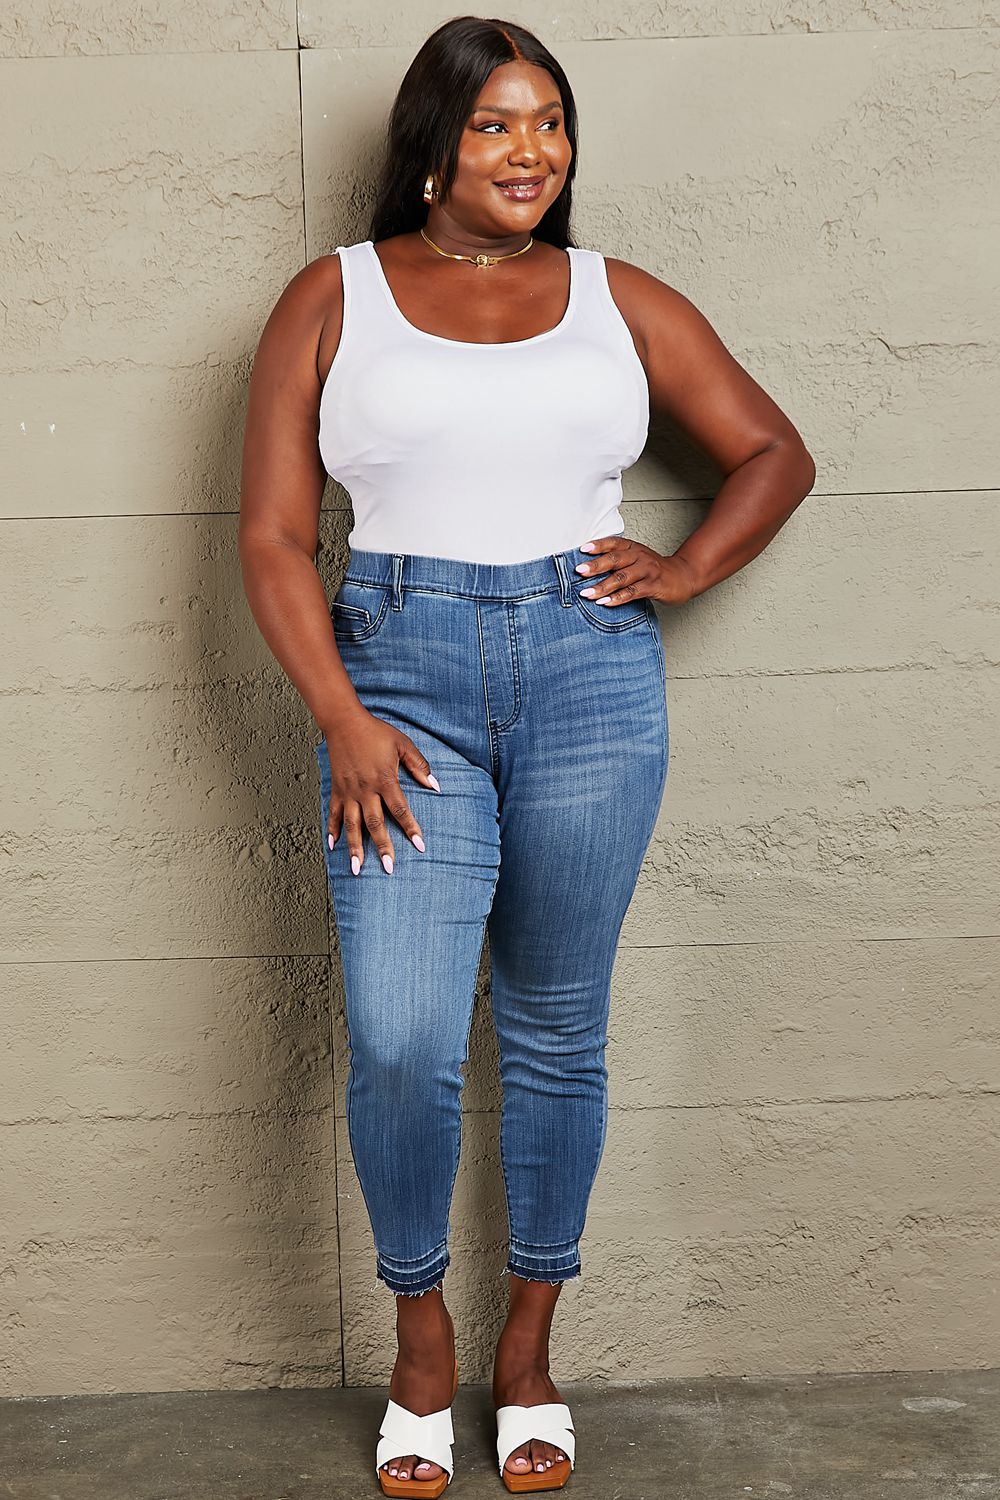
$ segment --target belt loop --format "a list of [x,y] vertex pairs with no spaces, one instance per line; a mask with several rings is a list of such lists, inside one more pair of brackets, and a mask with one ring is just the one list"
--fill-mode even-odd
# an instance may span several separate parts
[[404,554],[392,554],[392,609],[401,610],[403,606],[402,578]]
[[571,581],[569,577],[568,566],[565,553],[555,553],[552,557],[558,575],[560,587],[560,604],[566,608],[572,604]]

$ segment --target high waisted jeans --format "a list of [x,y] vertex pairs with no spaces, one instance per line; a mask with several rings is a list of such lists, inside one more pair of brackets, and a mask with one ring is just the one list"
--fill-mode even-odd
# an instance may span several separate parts
[[400,764],[399,781],[422,830],[427,852],[419,852],[388,812],[384,813],[395,851],[394,872],[387,875],[362,818],[365,861],[355,877],[343,829],[332,851],[327,844],[332,769],[325,739],[316,746],[321,782],[321,836],[343,966],[350,1061],[345,1093],[349,1141],[374,1236],[377,1276],[396,1294],[418,1294],[440,1284],[449,1261],[450,1205],[460,1155],[461,1093],[484,931],[489,933],[492,1005],[501,1061],[500,1152],[510,1232],[507,1272],[552,1283],[580,1275],[580,1238],[608,1127],[606,1049],[611,975],[620,931],[657,818],[667,774],[668,746],[664,659],[657,615],[646,597],[610,607],[579,597],[596,578],[573,571],[589,555],[576,549],[508,565],[355,549],[331,608],[338,651],[361,702],[371,713],[406,733],[426,757],[442,791],[425,788]]

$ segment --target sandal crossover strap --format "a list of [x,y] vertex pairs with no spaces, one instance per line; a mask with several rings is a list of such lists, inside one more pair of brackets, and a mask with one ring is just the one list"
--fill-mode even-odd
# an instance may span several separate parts
[[452,1451],[454,1436],[451,1405],[431,1414],[418,1415],[389,1398],[379,1431],[381,1435],[376,1450],[376,1473],[392,1458],[410,1454],[437,1464],[451,1475],[454,1469]]
[[559,1448],[566,1454],[572,1470],[575,1457],[575,1438],[570,1410],[568,1404],[552,1402],[530,1406],[510,1405],[498,1407],[496,1413],[498,1430],[497,1447],[500,1472],[502,1476],[506,1461],[514,1450],[532,1439],[547,1442]]

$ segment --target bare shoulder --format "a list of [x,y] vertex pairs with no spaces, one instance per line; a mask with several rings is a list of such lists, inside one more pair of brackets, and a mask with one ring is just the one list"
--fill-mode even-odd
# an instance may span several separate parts
[[317,381],[322,381],[322,348],[332,337],[335,347],[340,335],[343,311],[343,284],[339,254],[334,253],[315,258],[291,277],[276,300],[266,320],[260,342],[259,358],[270,355],[283,367],[294,366],[301,371],[301,378],[308,378],[310,372]]
[[334,253],[317,257],[294,274],[285,286],[273,307],[270,317],[282,324],[300,324],[303,319],[311,321],[318,313],[322,315],[331,306],[343,305],[343,286],[340,257]]
[[641,267],[617,258],[605,256],[609,290],[631,332],[641,358],[645,365],[653,340],[659,348],[671,342],[673,336],[682,341],[694,323],[705,322],[702,314],[682,292]]

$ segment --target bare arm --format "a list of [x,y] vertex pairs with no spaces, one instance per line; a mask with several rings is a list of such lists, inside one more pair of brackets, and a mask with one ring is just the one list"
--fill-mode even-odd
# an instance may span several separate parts
[[[676,603],[701,593],[745,566],[771,541],[815,483],[815,465],[793,423],[729,352],[702,313],[683,295],[640,268],[608,258],[609,286],[632,332],[647,375],[651,404],[669,415],[709,455],[726,476],[701,523],[660,568],[622,556],[626,568],[633,562],[629,582],[657,573],[654,596]],[[594,572],[618,566],[612,548],[601,548],[602,561],[592,566]],[[612,593],[614,578],[596,587]]]
[[321,387],[316,356],[326,308],[337,299],[340,276],[338,257],[327,257],[304,268],[288,284],[272,311],[262,333],[251,376],[244,437],[238,542],[244,588],[254,617],[270,649],[325,733],[345,713],[360,705],[336,646],[328,603],[315,562],[321,501],[326,478],[318,448],[318,415]]
[[329,749],[332,779],[328,835],[331,849],[344,829],[355,875],[364,862],[363,823],[369,829],[388,875],[393,871],[394,846],[383,813],[383,803],[409,838],[423,851],[422,831],[399,784],[399,767],[402,762],[422,784],[437,787],[428,761],[406,733],[369,713],[359,699],[337,649],[327,598],[315,563],[321,500],[326,478],[318,445],[319,404],[322,388],[316,357],[327,317],[342,321],[343,291],[339,258],[335,255],[311,262],[290,281],[268,318],[260,340],[251,377],[242,460],[239,550],[245,593],[256,621],[271,651],[315,717]]

